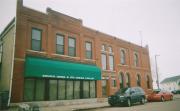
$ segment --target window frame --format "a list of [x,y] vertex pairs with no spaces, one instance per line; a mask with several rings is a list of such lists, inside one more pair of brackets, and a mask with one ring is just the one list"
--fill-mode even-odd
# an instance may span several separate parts
[[[88,41],[85,41],[85,55],[86,59],[93,59],[93,55],[92,46],[92,42]],[[86,44],[90,44],[91,48],[91,50],[87,50]],[[87,53],[87,52],[91,52],[90,58],[88,58]]]
[[[68,56],[76,57],[76,38],[74,37],[68,36]],[[69,40],[72,39],[74,40],[74,47],[70,47],[69,44]],[[70,49],[69,51],[70,48],[74,48],[74,55],[70,55],[69,53]]]
[[120,64],[122,65],[126,65],[126,51],[123,49],[121,49],[120,52]]
[[[65,35],[57,33],[56,36],[56,54],[59,54],[64,55],[65,53]],[[58,45],[63,46],[63,53],[61,54],[62,53],[58,53],[57,47]],[[57,39],[59,36],[63,38],[63,45],[57,43]]]
[[[38,51],[42,51],[42,38],[43,30],[39,28],[33,27],[31,29],[31,50]],[[32,43],[34,43],[32,41],[36,39],[33,39],[32,32],[33,34],[33,30],[40,31],[40,40],[36,40],[36,41],[40,41],[40,49],[38,50],[34,50],[33,47]]]

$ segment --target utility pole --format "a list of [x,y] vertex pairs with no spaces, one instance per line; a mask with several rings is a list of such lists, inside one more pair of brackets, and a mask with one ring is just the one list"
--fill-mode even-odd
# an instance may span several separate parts
[[157,78],[156,82],[158,89],[160,89],[159,84],[159,76],[158,71],[157,60],[157,56],[161,56],[159,55],[155,55],[155,59],[156,69],[156,74]]

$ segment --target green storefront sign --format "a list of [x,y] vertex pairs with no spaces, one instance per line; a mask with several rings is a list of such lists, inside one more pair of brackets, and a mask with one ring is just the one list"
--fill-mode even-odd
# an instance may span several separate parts
[[55,60],[46,59],[33,57],[26,57],[25,66],[25,77],[30,77],[47,78],[53,78],[70,79],[77,79],[94,80],[101,80],[101,69],[94,65],[81,64],[79,63],[67,62]]

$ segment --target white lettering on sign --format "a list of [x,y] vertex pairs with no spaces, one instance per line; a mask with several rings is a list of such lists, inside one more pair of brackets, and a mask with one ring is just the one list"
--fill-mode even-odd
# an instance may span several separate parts
[[68,79],[80,79],[93,80],[96,78],[92,77],[83,77],[69,76],[63,76],[49,75],[44,75],[46,74],[42,75],[42,77],[47,78],[55,78]]

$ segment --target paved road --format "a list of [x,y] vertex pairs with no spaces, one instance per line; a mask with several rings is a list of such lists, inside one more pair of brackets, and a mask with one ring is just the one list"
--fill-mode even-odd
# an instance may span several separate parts
[[172,101],[160,102],[153,102],[147,103],[144,105],[135,105],[131,107],[108,107],[96,109],[82,110],[85,111],[180,111],[180,98],[176,98]]

